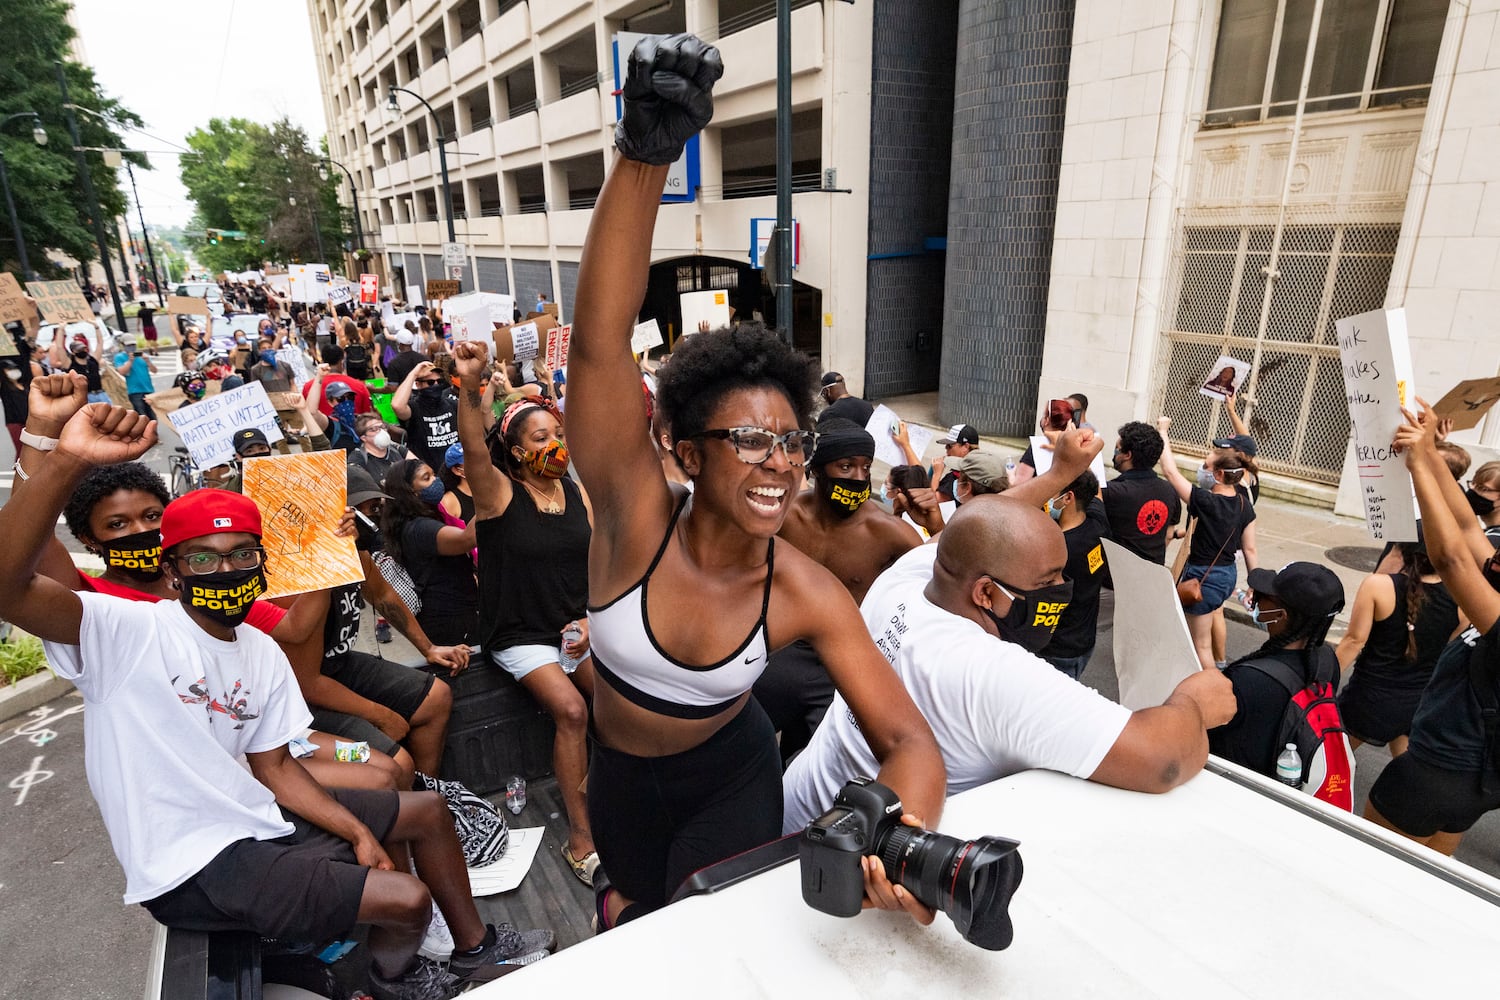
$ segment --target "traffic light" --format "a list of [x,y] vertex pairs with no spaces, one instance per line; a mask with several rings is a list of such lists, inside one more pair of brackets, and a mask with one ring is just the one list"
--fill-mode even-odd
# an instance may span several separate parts
[[220,241],[220,230],[209,228],[206,232],[209,243],[213,245],[218,245]]

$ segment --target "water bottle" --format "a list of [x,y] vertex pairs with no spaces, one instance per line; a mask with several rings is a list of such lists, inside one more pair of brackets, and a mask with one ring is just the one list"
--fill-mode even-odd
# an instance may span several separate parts
[[1241,587],[1235,591],[1233,596],[1236,603],[1247,611],[1251,611],[1252,603],[1250,598],[1250,594],[1247,588]]
[[570,654],[566,645],[581,641],[583,634],[581,627],[575,622],[568,625],[562,632],[562,643],[560,649],[560,664],[565,672],[571,673],[575,669],[583,657]]
[[1017,466],[1017,463],[1011,458],[1007,457],[1005,464],[1005,469],[1008,480],[1013,480]]
[[519,814],[526,805],[526,783],[523,777],[517,775],[510,778],[506,786],[506,806],[514,814]]
[[1300,789],[1302,782],[1302,769],[1303,763],[1294,743],[1288,743],[1277,759],[1276,766],[1276,774],[1277,780],[1292,787]]

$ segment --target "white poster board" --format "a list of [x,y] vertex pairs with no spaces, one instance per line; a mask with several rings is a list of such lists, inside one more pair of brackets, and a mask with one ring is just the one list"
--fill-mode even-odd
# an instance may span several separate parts
[[1336,326],[1355,447],[1355,461],[1369,534],[1375,541],[1416,542],[1416,504],[1404,456],[1394,453],[1391,446],[1396,430],[1404,421],[1400,408],[1416,398],[1404,309],[1377,310],[1338,320]]
[[456,300],[450,300],[444,311],[452,338],[455,342],[473,340],[488,342],[492,336],[494,328],[490,316],[490,307],[483,303],[474,304],[470,303],[467,309],[456,311],[453,305]]
[[635,326],[631,340],[631,349],[634,354],[643,354],[650,349],[664,343],[664,339],[660,330],[657,320],[653,318]]
[[167,416],[198,467],[207,469],[228,463],[234,456],[231,438],[236,431],[251,427],[259,428],[272,444],[284,438],[276,420],[276,412],[261,382],[250,382],[238,388],[206,397],[202,400],[182,407]]
[[1113,654],[1118,679],[1120,704],[1133,711],[1162,705],[1180,681],[1201,668],[1188,628],[1172,574],[1167,567],[1145,560],[1109,539],[1102,540],[1114,587]]
[[277,274],[275,275],[266,275],[265,284],[283,294],[288,293],[290,286],[290,274]]
[[298,389],[304,384],[312,380],[307,360],[301,348],[295,345],[288,345],[277,352],[277,359],[286,361],[291,369]]
[[[875,460],[893,467],[908,464],[905,454],[892,437],[892,432],[901,419],[893,410],[882,404],[877,404],[871,417],[864,429],[871,434],[875,442]],[[934,433],[925,427],[908,423],[907,428],[908,437],[913,450],[920,459],[934,438]]]
[[351,285],[335,284],[327,287],[328,302],[329,306],[335,306],[352,303],[354,298],[356,289]]
[[538,326],[534,321],[515,325],[510,328],[513,348],[513,359],[518,363],[534,360],[540,352],[541,348]]
[[682,334],[687,335],[702,332],[705,323],[708,330],[720,329],[730,325],[731,313],[728,301],[728,292],[723,290],[704,291],[684,293],[680,295],[682,318]]
[[1211,367],[1199,389],[1200,394],[1209,398],[1221,400],[1225,399],[1231,394],[1239,392],[1248,377],[1250,369],[1250,363],[1230,357],[1221,355]]
[[328,265],[324,264],[289,265],[288,276],[292,300],[308,304],[326,301],[332,277]]
[[[1054,456],[1051,444],[1045,436],[1037,435],[1029,438],[1036,476],[1040,476],[1051,470]],[[1089,467],[1089,471],[1093,472],[1101,490],[1107,487],[1102,453],[1095,455]]]
[[405,302],[408,307],[424,304],[423,291],[423,286],[420,284],[407,284]]

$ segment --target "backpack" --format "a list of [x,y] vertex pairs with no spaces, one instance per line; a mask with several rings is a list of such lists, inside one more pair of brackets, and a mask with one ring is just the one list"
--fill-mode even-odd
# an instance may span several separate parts
[[1480,638],[1476,629],[1471,626],[1459,638],[1471,645],[1468,662],[1469,681],[1472,693],[1479,706],[1485,744],[1485,758],[1490,766],[1483,769],[1480,776],[1480,792],[1487,795],[1500,791],[1500,653],[1497,649],[1497,643],[1500,639],[1500,629],[1494,629]]
[[500,859],[507,847],[509,830],[505,818],[493,804],[474,793],[458,781],[445,781],[417,772],[417,780],[425,789],[442,794],[452,816],[467,866],[471,868],[483,867]]
[[1289,698],[1278,733],[1276,745],[1294,744],[1302,761],[1302,780],[1299,786],[1303,792],[1345,811],[1353,812],[1353,753],[1336,700],[1337,661],[1325,646],[1319,648],[1314,680],[1308,684],[1299,672],[1280,660],[1268,658],[1248,660],[1237,665],[1255,670],[1273,679],[1287,691]]

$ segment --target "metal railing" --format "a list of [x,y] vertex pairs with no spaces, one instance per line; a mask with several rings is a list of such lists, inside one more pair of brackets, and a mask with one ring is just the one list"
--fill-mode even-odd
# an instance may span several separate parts
[[[776,179],[773,172],[762,176],[727,179],[722,185],[707,185],[699,187],[700,197],[706,201],[717,201],[768,196],[774,196],[776,192]],[[792,193],[810,193],[824,190],[822,171],[798,174],[792,176]]]
[[575,196],[570,196],[568,203],[569,210],[584,210],[591,209],[595,206],[598,196],[598,190],[587,194]]
[[599,73],[592,76],[584,77],[561,85],[559,92],[559,99],[563,99],[598,87],[600,80]]
[[518,206],[518,214],[545,214],[548,210],[548,206],[545,199],[530,200],[526,199],[520,199]]
[[534,100],[508,106],[508,110],[509,118],[516,118],[526,114],[534,112],[538,110],[538,101]]
[[[740,14],[721,19],[718,26],[717,34],[704,35],[704,40],[712,41],[775,18],[777,3],[773,0],[748,9]],[[820,0],[792,0],[790,7],[794,9],[821,2]]]

